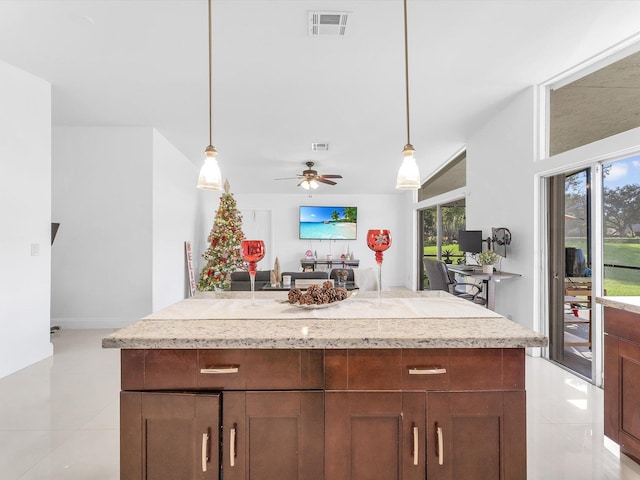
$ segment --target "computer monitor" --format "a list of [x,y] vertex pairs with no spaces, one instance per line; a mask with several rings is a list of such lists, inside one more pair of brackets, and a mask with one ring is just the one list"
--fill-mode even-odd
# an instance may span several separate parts
[[482,235],[482,231],[476,230],[469,231],[465,230],[459,230],[458,235],[458,250],[468,253],[478,253],[482,252],[482,244],[483,240]]

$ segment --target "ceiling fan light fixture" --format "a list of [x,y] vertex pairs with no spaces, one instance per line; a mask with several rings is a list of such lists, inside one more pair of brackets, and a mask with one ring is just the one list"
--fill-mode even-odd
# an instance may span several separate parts
[[212,76],[212,0],[208,0],[208,47],[209,59],[208,64],[209,86],[209,144],[205,150],[205,159],[200,171],[197,184],[197,188],[207,190],[222,190],[221,172],[216,158],[217,152],[213,144],[213,123]]
[[315,180],[312,180],[308,181],[309,185],[312,189],[317,189],[319,187],[319,183]]
[[416,190],[420,188],[420,175],[418,167],[414,157],[415,150],[410,141],[410,120],[409,97],[408,48],[407,8],[407,0],[403,0],[404,10],[404,44],[405,66],[405,85],[406,107],[406,120],[407,142],[403,150],[403,160],[397,175],[396,189],[405,190]]
[[200,171],[198,179],[197,188],[207,190],[222,190],[221,172],[216,158],[217,152],[213,146],[209,145],[205,151],[205,159]]
[[411,144],[407,144],[403,151],[403,160],[397,176],[396,189],[405,190],[415,190],[420,188],[420,175],[418,167],[414,157],[415,150]]

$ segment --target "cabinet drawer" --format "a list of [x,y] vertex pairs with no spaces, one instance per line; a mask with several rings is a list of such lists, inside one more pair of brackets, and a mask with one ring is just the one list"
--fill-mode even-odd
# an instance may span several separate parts
[[278,389],[318,389],[323,387],[323,352],[318,350],[181,350],[160,349],[156,350],[122,350],[121,356],[122,366],[122,390],[174,390],[178,389],[201,390],[224,390],[251,389],[255,390]]
[[640,344],[640,314],[609,307],[605,307],[604,312],[604,331],[608,334],[616,336],[638,344]]
[[379,350],[327,350],[325,354],[326,390],[504,390],[524,390],[524,349],[381,349]]
[[332,390],[416,390],[446,389],[449,381],[449,354],[447,349],[381,349],[377,350],[327,350],[325,354],[326,388]]

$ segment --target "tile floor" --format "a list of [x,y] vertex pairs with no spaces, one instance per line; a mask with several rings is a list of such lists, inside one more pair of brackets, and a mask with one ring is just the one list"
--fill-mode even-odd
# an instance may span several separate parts
[[[119,457],[118,419],[119,351],[100,348],[101,338],[110,332],[105,330],[62,330],[52,336],[55,352],[53,357],[0,380],[0,480],[117,480]],[[528,446],[528,480],[640,480],[640,467],[624,456],[617,455],[605,446],[602,429],[603,392],[542,358],[527,358]]]

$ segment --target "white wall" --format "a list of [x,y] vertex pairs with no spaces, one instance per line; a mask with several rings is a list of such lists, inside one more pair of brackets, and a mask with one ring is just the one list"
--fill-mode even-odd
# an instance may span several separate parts
[[66,327],[109,327],[126,325],[152,311],[152,218],[153,132],[151,128],[103,127],[55,127],[53,131],[53,173],[52,177],[53,221],[61,223],[52,253],[52,323]]
[[154,130],[153,137],[153,265],[152,308],[153,312],[188,296],[189,286],[185,260],[185,241],[190,241],[195,248],[199,196],[196,186],[198,168],[159,133]]
[[[51,160],[51,88],[49,83],[0,61],[0,160],[0,219],[2,231],[0,239],[0,323],[3,329],[0,338],[0,378],[53,354],[49,331],[50,316]],[[32,255],[32,246],[40,251],[38,255]]]
[[[238,208],[245,216],[254,210],[271,212],[272,226],[272,239],[271,244],[275,246],[272,258],[278,257],[282,271],[299,271],[300,261],[307,249],[317,252],[318,258],[325,258],[330,249],[334,259],[345,253],[348,247],[360,261],[360,268],[377,268],[373,252],[366,246],[366,231],[372,228],[390,228],[392,237],[392,246],[384,253],[383,272],[383,282],[389,286],[404,285],[407,272],[407,265],[405,261],[406,250],[412,245],[412,239],[407,237],[406,218],[406,202],[403,195],[338,195],[328,194],[316,195],[310,198],[308,194],[284,195],[264,195],[240,194],[234,195]],[[299,239],[298,218],[300,205],[354,206],[358,207],[358,222],[357,241],[311,241]],[[206,226],[205,239],[209,232],[219,204],[219,195],[208,192],[203,222]],[[273,263],[262,262],[257,265],[260,270],[269,270],[273,268]],[[197,252],[198,262],[198,276],[204,262],[201,258],[204,249]],[[203,243],[201,248],[205,248],[207,243]]]
[[491,227],[506,227],[512,232],[513,240],[501,265],[502,270],[522,274],[521,278],[501,282],[496,287],[496,311],[530,328],[538,328],[537,307],[533,293],[537,285],[536,267],[539,263],[539,256],[535,250],[534,229],[536,214],[536,187],[534,179],[535,143],[535,90],[532,86],[517,96],[502,110],[487,120],[483,127],[469,138],[467,149],[467,196],[466,207],[467,229],[483,229],[485,238],[491,234]]

